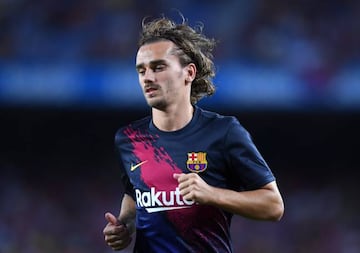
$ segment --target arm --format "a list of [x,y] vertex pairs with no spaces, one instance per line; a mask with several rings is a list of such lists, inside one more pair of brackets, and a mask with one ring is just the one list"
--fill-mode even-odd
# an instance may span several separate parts
[[135,232],[135,225],[136,211],[136,207],[135,202],[132,198],[132,197],[127,194],[125,194],[122,201],[120,215],[119,213],[118,219],[120,222],[125,223],[131,235],[132,234]]
[[133,199],[129,195],[125,194],[122,201],[120,213],[117,219],[112,213],[106,213],[105,216],[108,222],[103,231],[105,238],[106,243],[114,250],[121,250],[127,247],[131,243],[132,239],[132,235],[135,231],[135,218],[136,214],[135,203]]
[[180,193],[187,200],[192,200],[200,204],[212,205],[232,213],[253,219],[264,220],[271,220],[276,221],[281,219],[284,209],[283,201],[275,181],[271,182],[260,188],[255,190],[238,192],[232,190],[219,188],[208,185],[198,174],[192,173],[187,174],[174,174],[174,178],[178,180]]

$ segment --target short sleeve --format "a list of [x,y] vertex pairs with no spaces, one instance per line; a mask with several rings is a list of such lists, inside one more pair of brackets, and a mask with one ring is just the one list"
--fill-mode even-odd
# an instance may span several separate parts
[[239,189],[250,190],[259,188],[270,182],[274,181],[275,179],[269,167],[261,155],[253,142],[251,137],[247,130],[242,126],[236,118],[232,117],[232,118],[225,141],[225,147],[227,159],[229,163],[232,184]]

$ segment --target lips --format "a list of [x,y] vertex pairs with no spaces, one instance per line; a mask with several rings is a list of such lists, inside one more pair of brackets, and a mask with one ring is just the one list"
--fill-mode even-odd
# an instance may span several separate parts
[[145,89],[146,94],[147,93],[150,93],[156,90],[155,88],[149,88]]
[[151,93],[157,90],[158,88],[156,86],[150,85],[152,86],[148,85],[150,86],[145,86],[145,93]]

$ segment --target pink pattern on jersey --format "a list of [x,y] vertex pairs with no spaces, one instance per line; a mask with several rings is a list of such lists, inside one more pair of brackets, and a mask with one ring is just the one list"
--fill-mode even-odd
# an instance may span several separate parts
[[141,165],[141,178],[143,181],[149,188],[154,187],[158,190],[165,191],[169,191],[174,190],[177,186],[177,181],[173,178],[173,174],[183,172],[177,166],[169,155],[164,149],[163,147],[157,148],[153,144],[159,136],[153,136],[148,133],[143,133],[138,130],[127,128],[124,132],[130,139],[134,148],[133,153],[138,159],[138,162],[148,161]]

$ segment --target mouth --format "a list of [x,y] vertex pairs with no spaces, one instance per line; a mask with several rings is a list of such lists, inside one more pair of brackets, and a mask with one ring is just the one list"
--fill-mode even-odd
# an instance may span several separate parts
[[146,94],[150,94],[150,95],[154,93],[154,92],[158,90],[157,87],[153,86],[146,86],[148,87],[144,87],[146,88],[144,89]]
[[157,88],[146,88],[145,91],[146,93],[150,93],[157,90],[155,89]]

